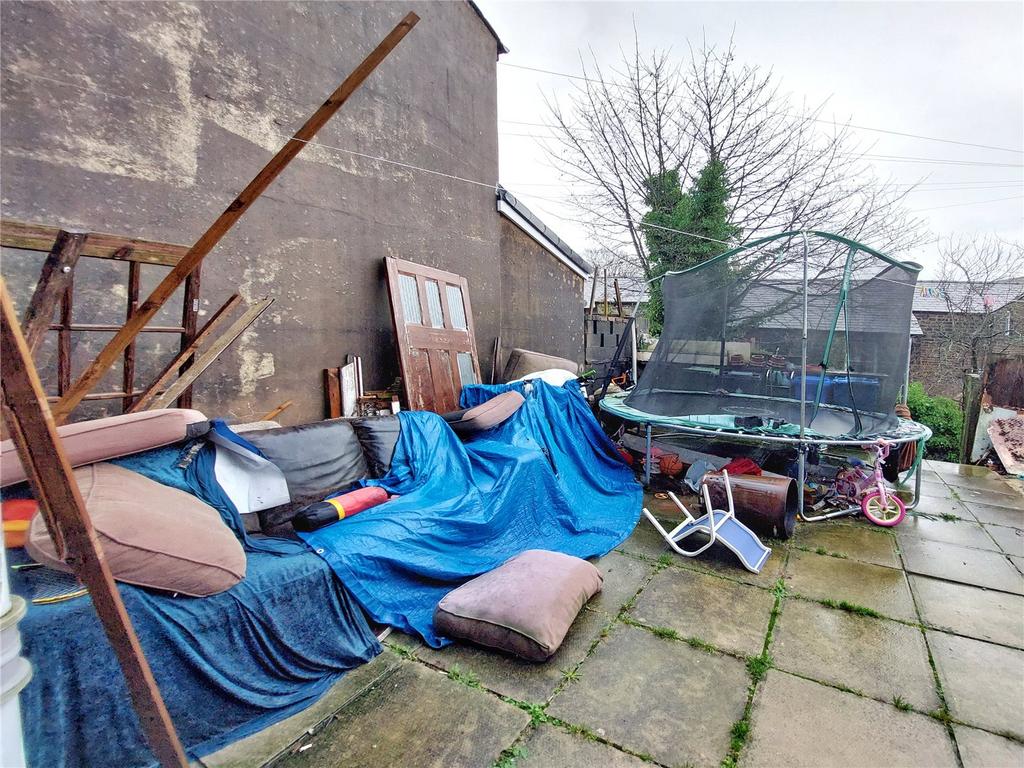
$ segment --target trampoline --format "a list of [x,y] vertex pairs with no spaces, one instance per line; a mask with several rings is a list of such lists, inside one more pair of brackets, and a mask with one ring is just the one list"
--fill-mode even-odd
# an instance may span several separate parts
[[[894,445],[918,442],[918,457],[910,471],[915,480],[914,497],[906,506],[913,509],[920,494],[920,465],[925,441],[932,436],[927,426],[898,417],[893,409],[907,386],[912,303],[920,265],[901,262],[846,237],[820,230],[786,232],[754,240],[691,268],[662,276],[665,313],[662,335],[641,377],[629,392],[606,396],[599,405],[605,412],[643,427],[646,433],[645,483],[650,483],[652,434],[657,430],[659,437],[678,435],[757,442],[796,449],[799,487],[804,488],[809,450],[839,446],[867,448],[881,440]],[[797,493],[799,518],[813,521],[855,512],[854,508],[805,517],[803,493]]]

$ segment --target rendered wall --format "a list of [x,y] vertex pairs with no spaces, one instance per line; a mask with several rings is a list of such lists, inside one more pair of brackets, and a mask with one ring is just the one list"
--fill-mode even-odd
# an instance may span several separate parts
[[[2,12],[2,212],[5,217],[188,244],[194,241],[301,123],[411,7],[421,16],[421,22],[322,131],[318,142],[490,182],[497,179],[496,41],[469,5],[461,2],[353,3],[204,2],[200,3],[4,3]],[[250,302],[268,294],[277,302],[197,383],[194,404],[209,414],[248,420],[291,398],[286,424],[323,417],[321,368],[341,364],[346,353],[362,354],[368,387],[385,387],[399,374],[381,260],[389,254],[462,274],[469,280],[482,369],[490,371],[490,354],[499,324],[503,270],[493,189],[442,179],[331,150],[309,147],[299,156],[205,261],[200,324],[236,289]],[[82,261],[76,322],[123,320],[123,265]],[[170,339],[149,334],[137,364],[137,382],[143,386],[176,350]],[[40,259],[5,254],[3,273],[22,302],[37,278]],[[83,367],[110,335],[76,338],[75,361]],[[146,268],[142,296],[162,275],[160,268]],[[77,416],[100,414],[105,406],[89,403]]]
[[501,299],[502,363],[511,348],[519,347],[583,362],[583,280],[575,273],[508,219],[501,217],[501,256],[503,291]]

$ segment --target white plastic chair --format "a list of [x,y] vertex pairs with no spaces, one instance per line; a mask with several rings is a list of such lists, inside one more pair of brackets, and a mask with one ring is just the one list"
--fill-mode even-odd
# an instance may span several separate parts
[[[671,491],[668,495],[675,505],[685,515],[685,520],[671,531],[666,531],[646,507],[642,510],[644,514],[674,551],[685,557],[694,557],[704,552],[714,544],[720,542],[736,555],[745,568],[754,573],[759,573],[771,552],[749,528],[736,519],[728,472],[723,470],[723,475],[728,505],[728,510],[717,510],[713,508],[707,483],[703,483],[701,489],[706,512],[696,519]],[[698,531],[708,535],[708,541],[695,550],[687,550],[680,547],[681,542]]]

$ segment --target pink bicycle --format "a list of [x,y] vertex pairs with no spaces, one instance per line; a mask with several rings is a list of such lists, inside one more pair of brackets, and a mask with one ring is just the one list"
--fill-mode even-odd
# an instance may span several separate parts
[[880,440],[874,446],[876,456],[872,473],[867,471],[864,463],[858,460],[852,460],[852,466],[839,472],[836,478],[836,490],[838,495],[859,506],[864,515],[873,523],[880,526],[891,527],[898,525],[904,518],[906,514],[905,504],[897,495],[888,489],[882,475],[882,466],[890,451],[890,446],[887,442]]

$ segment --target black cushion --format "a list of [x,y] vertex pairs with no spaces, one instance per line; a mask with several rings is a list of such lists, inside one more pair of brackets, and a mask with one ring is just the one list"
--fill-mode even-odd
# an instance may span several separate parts
[[397,415],[358,418],[351,421],[363,450],[365,459],[372,477],[381,478],[389,472],[395,448],[401,429],[400,420]]
[[245,433],[245,438],[259,448],[267,458],[279,467],[285,476],[292,499],[323,496],[369,475],[369,468],[363,454],[363,449],[349,420],[335,419],[311,424]]

